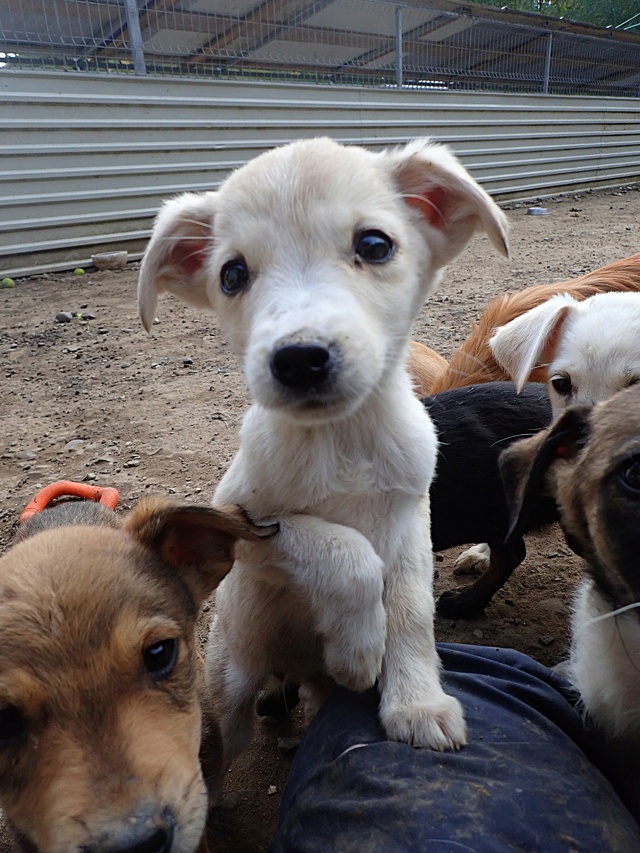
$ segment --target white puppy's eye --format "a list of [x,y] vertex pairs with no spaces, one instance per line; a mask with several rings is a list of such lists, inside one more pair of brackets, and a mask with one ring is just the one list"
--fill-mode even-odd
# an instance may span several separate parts
[[243,257],[240,256],[224,264],[221,270],[220,276],[221,288],[224,293],[228,295],[234,295],[243,289],[248,285],[250,277],[248,268]]
[[383,263],[390,259],[393,254],[395,247],[391,238],[379,230],[367,230],[356,235],[354,245],[356,255],[362,260],[368,263]]
[[562,396],[569,396],[572,391],[572,384],[569,376],[560,374],[552,377],[550,381],[552,386],[557,393]]

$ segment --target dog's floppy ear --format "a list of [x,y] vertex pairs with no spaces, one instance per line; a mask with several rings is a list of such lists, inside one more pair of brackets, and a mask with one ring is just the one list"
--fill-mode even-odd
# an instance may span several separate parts
[[278,524],[260,527],[253,524],[239,506],[213,507],[174,503],[162,498],[145,498],[140,501],[128,516],[124,524],[125,529],[143,545],[152,550],[181,573],[198,603],[206,599],[230,570],[234,559],[234,545],[238,539],[257,541],[274,536],[278,531]]
[[446,146],[432,143],[427,139],[418,139],[404,147],[386,152],[383,156],[387,157],[392,169],[392,176],[407,204],[419,211],[424,221],[433,228],[440,239],[436,241],[436,261],[438,266],[444,266],[460,252],[478,227],[483,228],[496,248],[508,257],[507,219],[504,213],[476,182]]
[[200,193],[186,193],[167,201],[161,209],[155,221],[151,237],[144,254],[139,276],[138,291],[138,306],[141,319],[146,330],[150,330],[155,315],[158,294],[167,290],[197,308],[211,307],[206,293],[206,251],[212,237],[216,192]]
[[510,512],[510,525],[506,542],[521,535],[526,529],[534,508],[541,497],[549,492],[551,484],[547,474],[559,460],[571,461],[584,448],[590,432],[590,406],[575,406],[566,410],[552,426],[531,437],[513,443],[500,455],[499,466]]
[[568,294],[556,294],[548,300],[502,326],[497,328],[489,343],[495,359],[507,372],[515,382],[518,392],[522,390],[533,370],[538,364],[547,365],[554,359],[563,323],[569,311],[580,303]]

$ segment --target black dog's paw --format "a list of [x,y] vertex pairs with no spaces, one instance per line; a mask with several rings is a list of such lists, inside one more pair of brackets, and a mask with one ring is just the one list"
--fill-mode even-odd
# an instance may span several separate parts
[[473,588],[458,590],[451,590],[443,592],[436,601],[436,611],[439,616],[449,619],[454,619],[467,618],[478,614],[483,610],[487,602],[480,598],[474,593]]

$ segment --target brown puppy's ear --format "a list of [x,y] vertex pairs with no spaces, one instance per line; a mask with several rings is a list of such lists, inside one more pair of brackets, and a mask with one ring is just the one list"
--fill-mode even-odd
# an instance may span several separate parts
[[590,431],[590,420],[591,406],[575,406],[564,412],[552,426],[531,437],[513,443],[500,455],[499,466],[510,511],[510,524],[506,542],[521,535],[526,529],[534,507],[550,486],[547,475],[554,464],[560,460],[570,461],[580,452],[587,442]]
[[236,506],[213,508],[208,506],[175,504],[163,498],[145,498],[140,501],[125,520],[124,528],[144,546],[154,551],[165,561],[181,572],[198,603],[206,599],[230,570],[234,559],[234,546],[237,540],[258,541],[275,535],[278,531],[278,524],[260,527],[253,524],[241,508]]

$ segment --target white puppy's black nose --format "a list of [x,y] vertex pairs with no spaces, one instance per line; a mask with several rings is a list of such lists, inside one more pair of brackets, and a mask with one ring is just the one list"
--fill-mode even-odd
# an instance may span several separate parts
[[329,376],[333,363],[331,348],[320,344],[308,344],[296,343],[282,346],[275,351],[271,358],[270,367],[272,375],[281,385],[294,390],[305,391],[313,389],[325,382]]

